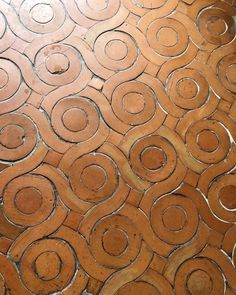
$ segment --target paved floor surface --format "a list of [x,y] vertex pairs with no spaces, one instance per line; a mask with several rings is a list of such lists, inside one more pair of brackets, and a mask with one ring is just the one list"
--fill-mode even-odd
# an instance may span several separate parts
[[236,246],[236,144],[236,50],[234,17],[236,13],[236,1],[194,0],[0,0],[0,237],[0,295],[52,294],[151,295],[209,295],[236,294]]

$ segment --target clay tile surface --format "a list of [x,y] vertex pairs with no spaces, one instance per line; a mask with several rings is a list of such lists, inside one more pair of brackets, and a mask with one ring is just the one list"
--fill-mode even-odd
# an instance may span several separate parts
[[0,0],[0,295],[173,295],[236,295],[236,52],[235,30],[236,0],[17,0]]

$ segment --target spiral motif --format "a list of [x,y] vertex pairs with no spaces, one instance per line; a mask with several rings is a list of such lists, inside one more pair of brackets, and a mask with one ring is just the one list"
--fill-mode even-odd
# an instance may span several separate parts
[[155,105],[155,97],[153,93],[150,88],[143,83],[136,81],[126,82],[118,86],[113,93],[112,100],[112,107],[117,117],[121,120],[127,124],[132,125],[139,125],[144,123],[148,121],[154,115],[156,106]]
[[17,66],[12,62],[5,59],[0,58],[0,103],[8,99],[16,93],[20,85],[21,81],[21,75],[19,70]]
[[186,198],[179,195],[170,195],[162,198],[155,203],[151,211],[151,224],[153,229],[160,238],[167,242],[171,244],[181,244],[186,242],[192,238],[196,231],[198,224],[198,214],[195,206],[192,201]]
[[107,199],[113,194],[117,187],[118,183],[118,177],[116,169],[114,164],[110,158],[102,154],[98,153],[84,155],[75,161],[72,166],[69,173],[69,177],[71,185],[78,197],[84,200],[91,202],[96,202]]
[[135,61],[138,55],[138,51],[134,42],[130,36],[122,32],[116,31],[111,32],[106,32],[99,36],[96,41],[94,47],[96,57],[101,65],[108,69],[113,70],[124,70],[131,66]]
[[223,84],[225,88],[232,92],[236,93],[236,54],[234,53],[233,53],[226,56],[221,60],[220,61],[218,65],[218,71],[221,83]]
[[127,217],[120,215],[116,214],[111,216],[106,217],[97,224],[96,223],[92,230],[89,241],[91,248],[92,253],[97,261],[101,264],[108,267],[115,268],[122,268],[130,264],[136,257],[138,255],[141,244],[141,238],[139,233],[135,227]]
[[189,149],[194,157],[206,163],[215,163],[223,159],[226,155],[229,149],[230,142],[227,131],[225,129],[218,121],[214,120],[202,120],[204,121],[199,121],[192,125],[189,129],[186,134],[186,142]]
[[37,132],[34,125],[30,119],[25,116],[18,114],[7,114],[0,117],[0,159],[2,160],[9,161],[18,160],[28,155],[33,149],[37,141]]
[[24,0],[20,7],[19,14],[21,21],[28,30],[38,34],[44,34],[53,32],[59,29],[63,24],[65,20],[66,15],[62,3],[58,0]]
[[233,39],[235,35],[234,23],[233,18],[229,15],[223,10],[216,8],[209,8],[207,9],[202,11],[198,17],[198,21],[199,29],[204,38],[209,42],[213,44],[220,45],[228,43],[233,40]]
[[53,210],[55,199],[53,189],[49,181],[45,178],[39,176],[33,175],[25,175],[16,178],[11,181],[6,187],[4,194],[4,204],[3,206],[4,212],[11,222],[23,226],[33,226],[38,224],[47,219]]
[[174,73],[169,80],[167,86],[168,92],[172,101],[178,106],[184,109],[194,109],[199,107],[203,105],[206,101],[208,97],[209,92],[208,88],[208,84],[204,76],[203,76],[197,71],[193,69],[183,69]]
[[120,6],[120,1],[114,0],[108,0],[110,1],[102,0],[76,0],[79,9],[87,18],[98,21],[101,20],[105,20],[110,18],[117,13],[118,10]]
[[167,178],[173,171],[175,167],[176,159],[176,153],[172,145],[164,138],[159,136],[154,135],[152,136],[143,138],[137,141],[133,146],[130,151],[130,159],[132,167],[136,174],[145,179],[151,182],[161,181]]
[[178,21],[169,17],[164,19],[157,19],[149,25],[147,32],[147,40],[151,48],[155,50],[158,54],[166,56],[173,56],[181,54],[186,48],[188,44],[188,35],[184,26]]
[[236,200],[236,73],[235,32],[236,0],[0,0],[0,295],[47,295],[52,294],[75,295],[79,294],[108,295],[232,295],[236,289]]
[[53,127],[57,134],[67,141],[74,142],[79,142],[84,141],[93,136],[96,132],[99,126],[99,115],[97,110],[94,104],[89,100],[83,97],[72,97],[68,98],[65,98],[59,101],[55,106],[53,110],[51,118]]
[[236,204],[235,200],[236,186],[236,176],[234,175],[225,175],[221,177],[211,185],[208,196],[209,203],[213,212],[220,218],[226,221],[231,222],[235,222],[236,220]]
[[64,241],[55,239],[43,239],[45,240],[36,241],[29,247],[25,251],[20,264],[20,272],[23,281],[26,287],[33,292],[39,294],[49,294],[56,291],[61,290],[67,286],[70,282],[73,277],[75,270],[75,259],[73,253],[71,249]]
[[219,295],[224,294],[224,283],[222,275],[217,267],[210,260],[203,258],[193,258],[195,259],[188,260],[182,264],[176,274],[175,283],[177,294],[194,294],[192,295],[203,294],[203,295],[214,294]]
[[53,45],[48,45],[40,50],[36,57],[35,66],[36,72],[40,79],[45,82],[51,85],[56,86],[64,85],[67,80],[66,85],[72,82],[80,75],[81,69],[81,57],[79,53],[74,49],[70,46],[63,44],[51,44]]

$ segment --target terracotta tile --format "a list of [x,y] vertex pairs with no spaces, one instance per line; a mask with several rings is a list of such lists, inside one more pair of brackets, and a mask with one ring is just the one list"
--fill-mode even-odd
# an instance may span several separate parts
[[171,128],[171,129],[175,129],[176,126],[178,122],[178,119],[169,114],[168,114],[164,123],[165,126]]
[[226,295],[233,294],[236,289],[235,253],[236,227],[235,203],[236,187],[236,85],[235,25],[236,5],[234,0],[203,1],[193,0],[79,0],[75,1],[3,0],[0,5],[0,294],[12,295],[87,294],[108,295],[159,294]]
[[194,187],[196,187],[197,186],[200,175],[189,169],[186,174],[185,179],[184,177],[184,182],[185,182]]
[[156,65],[152,63],[148,63],[147,67],[145,69],[145,73],[149,74],[155,77],[157,74],[160,68],[161,67],[159,67]]
[[62,158],[63,155],[54,151],[55,150],[52,150],[48,151],[48,152],[44,160],[44,162],[51,165],[55,167],[57,167],[59,163]]
[[83,218],[80,214],[73,211],[69,213],[63,224],[66,226],[67,226],[73,229],[74,230],[78,230],[78,229]]
[[222,99],[221,99],[218,106],[218,109],[224,112],[228,113],[231,107],[231,103],[228,102]]

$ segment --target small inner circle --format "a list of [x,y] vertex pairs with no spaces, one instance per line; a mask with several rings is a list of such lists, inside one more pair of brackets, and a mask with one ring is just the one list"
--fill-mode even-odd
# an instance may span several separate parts
[[32,187],[26,187],[28,188],[24,188],[17,192],[17,193],[15,197],[15,205],[18,210],[24,214],[32,214],[38,211],[40,208],[41,207],[43,198],[42,197],[41,192],[36,189]]
[[46,251],[39,255],[35,261],[35,269],[37,274],[39,278],[45,281],[49,281],[54,279],[59,275],[61,267],[61,260],[57,254],[57,253],[50,251]]
[[185,225],[187,220],[186,219],[186,215],[184,211],[181,207],[174,206],[170,206],[172,207],[168,207],[163,213],[163,215],[162,217],[164,225],[170,230],[173,231],[178,231],[182,229]]
[[4,69],[0,69],[0,89],[4,87],[8,82],[9,78],[7,73]]
[[5,147],[9,149],[14,149],[22,145],[24,141],[24,137],[25,133],[23,128],[17,125],[7,125],[7,126],[2,128],[0,131],[0,143]]
[[87,0],[87,2],[91,9],[98,10],[102,10],[106,9],[108,5],[108,1],[106,0]]
[[124,59],[126,56],[128,52],[128,50],[127,45],[122,41],[117,39],[109,41],[106,45],[105,50],[106,55],[110,58],[110,59],[118,61]]
[[140,94],[135,92],[131,92],[127,94],[123,97],[123,107],[126,112],[133,114],[137,114],[143,111],[143,110],[145,106],[145,102],[144,97]]
[[78,132],[85,129],[87,125],[87,118],[86,113],[81,109],[77,108],[73,108],[68,110],[63,114],[63,118],[62,119],[64,124],[66,128],[73,132]]
[[207,25],[206,23],[207,29],[211,34],[217,35],[221,35],[224,34],[227,29],[227,25],[224,20],[220,17],[216,16],[211,16],[208,20]]
[[103,187],[106,181],[106,172],[100,167],[96,165],[90,165],[92,166],[85,167],[81,175],[81,180],[86,187],[91,190],[96,191]]
[[215,151],[218,147],[219,145],[219,141],[217,136],[213,131],[209,130],[204,130],[200,132],[197,139],[197,142],[201,149],[206,152],[211,152]]
[[220,190],[219,195],[220,200],[223,205],[227,208],[233,210],[231,209],[236,209],[236,186],[234,185],[227,185]]
[[67,71],[69,67],[70,63],[68,59],[64,54],[60,53],[52,53],[46,60],[46,67],[48,71],[52,74],[56,74],[59,75]]
[[229,82],[235,84],[236,84],[236,64],[233,64],[229,66],[226,71],[226,76]]
[[49,22],[53,19],[54,15],[52,7],[48,4],[38,3],[40,4],[36,4],[31,10],[31,16],[33,20],[39,23],[44,24],[45,24]]
[[103,246],[105,251],[109,254],[113,256],[118,256],[122,254],[125,250],[128,244],[127,236],[126,236],[125,232],[119,229],[113,228],[115,229],[111,229],[106,232],[105,233],[103,237]]
[[206,272],[199,269],[191,273],[187,282],[187,286],[189,291],[191,295],[210,295],[213,287],[213,283],[211,278]]
[[157,33],[157,40],[162,46],[171,47],[176,45],[178,41],[178,36],[177,32],[173,29],[168,27],[162,27]]
[[185,78],[178,81],[177,86],[177,91],[179,95],[185,99],[192,99],[197,96],[198,91],[198,87],[196,83],[196,82],[189,78]]
[[155,170],[160,168],[165,164],[166,160],[166,156],[163,150],[157,147],[153,147],[155,146],[151,147],[148,147],[142,152],[141,157],[141,161],[144,167],[151,170]]

